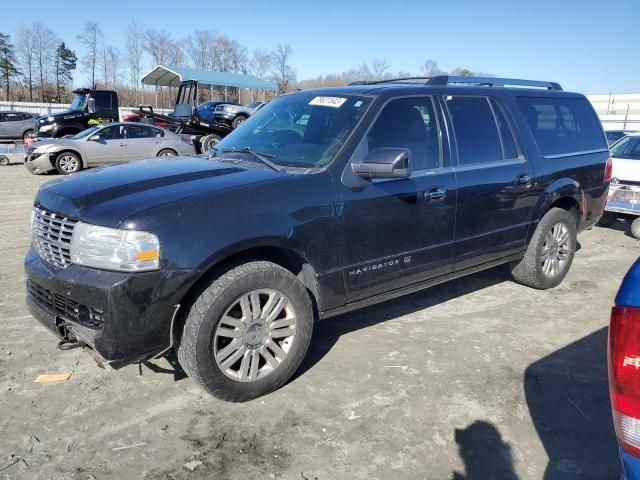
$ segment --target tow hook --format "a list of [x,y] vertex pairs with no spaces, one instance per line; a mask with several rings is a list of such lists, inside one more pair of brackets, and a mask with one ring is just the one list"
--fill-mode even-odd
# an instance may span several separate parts
[[57,348],[64,351],[83,347],[87,345],[83,342],[76,339],[70,340],[66,340],[66,339],[61,341],[57,344]]

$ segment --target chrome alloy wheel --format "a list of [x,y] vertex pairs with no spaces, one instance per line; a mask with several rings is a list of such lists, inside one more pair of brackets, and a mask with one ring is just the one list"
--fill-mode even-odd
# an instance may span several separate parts
[[570,235],[568,227],[564,223],[560,222],[552,226],[545,237],[540,259],[543,273],[549,277],[554,277],[563,271],[569,258],[570,252]]
[[272,289],[259,289],[247,293],[236,299],[226,311],[216,328],[213,343],[214,357],[219,368],[228,377],[236,381],[249,382],[261,379],[275,371],[282,363],[287,356],[295,339],[297,319],[292,303],[283,293]]
[[71,155],[62,155],[59,161],[59,165],[62,170],[67,173],[73,173],[77,171],[79,167],[78,159]]

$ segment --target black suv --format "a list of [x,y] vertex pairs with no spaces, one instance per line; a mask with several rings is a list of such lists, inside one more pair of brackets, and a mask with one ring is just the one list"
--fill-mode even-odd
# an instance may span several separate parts
[[86,344],[114,368],[153,357],[175,348],[182,369],[211,394],[230,401],[248,400],[282,386],[300,365],[311,339],[314,322],[497,265],[508,263],[517,282],[539,289],[553,288],[563,280],[573,260],[578,232],[596,223],[603,212],[610,176],[606,138],[594,110],[583,95],[565,92],[555,83],[507,79],[442,76],[424,80],[408,79],[296,92],[275,99],[220,142],[210,157],[157,160],[88,171],[48,183],[39,190],[32,213],[32,248],[26,256],[28,304],[32,314],[65,342]]

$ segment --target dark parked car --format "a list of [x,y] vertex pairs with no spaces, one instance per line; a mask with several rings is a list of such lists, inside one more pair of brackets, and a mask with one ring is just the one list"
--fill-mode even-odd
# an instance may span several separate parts
[[538,289],[553,288],[563,280],[573,262],[578,232],[596,223],[602,214],[611,173],[606,138],[595,112],[582,94],[564,92],[556,83],[503,79],[441,76],[417,83],[396,81],[296,92],[273,100],[215,146],[212,158],[187,158],[156,163],[151,161],[87,172],[43,185],[35,200],[32,221],[32,248],[26,256],[27,302],[33,315],[65,342],[86,344],[114,368],[156,356],[174,348],[186,373],[211,394],[232,401],[244,401],[277,389],[291,377],[305,356],[316,320],[324,319],[501,264],[508,264],[516,281]]
[[34,132],[34,120],[36,115],[26,112],[4,111],[0,111],[0,139],[25,139]]

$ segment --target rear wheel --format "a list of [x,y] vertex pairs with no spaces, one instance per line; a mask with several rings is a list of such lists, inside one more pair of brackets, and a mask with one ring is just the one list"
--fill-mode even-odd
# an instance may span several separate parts
[[65,175],[75,173],[82,169],[82,163],[78,155],[72,152],[61,152],[57,157],[55,161],[55,166],[58,172]]
[[247,117],[246,117],[242,115],[238,115],[232,122],[232,126],[234,129],[246,121]]
[[205,136],[200,140],[201,152],[203,153],[207,153],[223,139],[218,135],[214,134],[210,134]]
[[263,260],[239,265],[229,270],[211,283],[191,305],[177,349],[179,361],[186,373],[209,393],[221,399],[236,402],[246,401],[268,393],[282,386],[298,368],[306,353],[311,338],[314,320],[310,298],[304,286],[291,272],[275,264]]
[[546,289],[554,287],[560,284],[566,275],[571,265],[575,253],[577,241],[576,220],[574,216],[566,210],[553,207],[542,218],[538,224],[524,257],[518,262],[512,265],[511,275],[518,282],[531,287],[541,289]]
[[23,135],[23,141],[28,140],[26,139],[31,138],[35,137],[34,130],[26,130]]
[[637,238],[635,239],[640,239],[640,217],[637,217],[631,224],[630,231],[633,237]]
[[157,157],[166,157],[177,156],[177,152],[173,151],[175,150],[167,149],[162,149],[157,155]]
[[599,226],[606,228],[613,226],[616,223],[617,219],[617,215],[615,212],[611,212],[605,211],[600,219],[597,224]]

